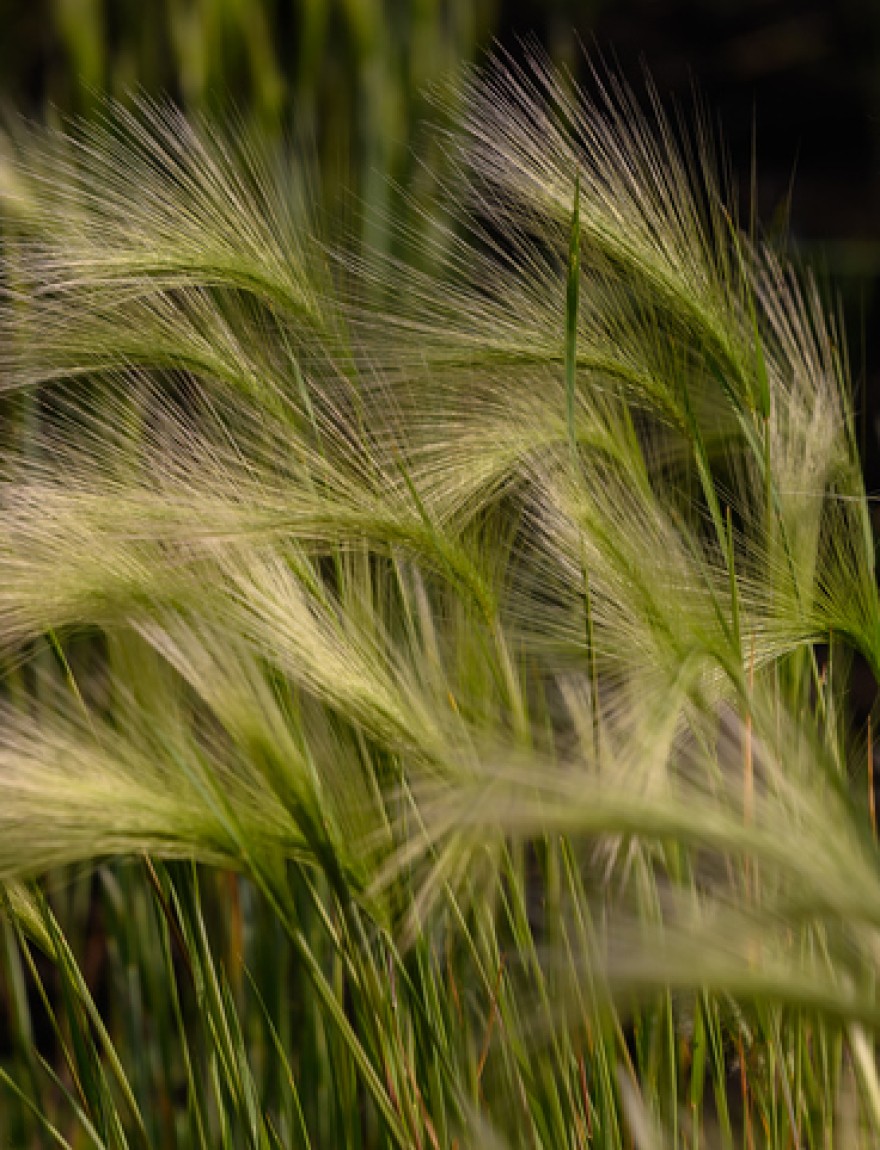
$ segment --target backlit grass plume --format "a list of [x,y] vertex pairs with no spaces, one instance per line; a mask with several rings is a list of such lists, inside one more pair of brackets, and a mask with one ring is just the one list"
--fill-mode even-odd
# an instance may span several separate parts
[[[705,140],[698,161],[650,92],[644,107],[613,78],[595,76],[591,100],[537,60],[496,61],[464,82],[464,119],[446,139],[445,197],[415,259],[362,252],[321,232],[296,166],[250,138],[188,121],[166,104],[108,105],[99,124],[9,134],[0,169],[0,399],[4,414],[0,471],[0,876],[7,892],[2,1002],[14,1023],[0,1061],[3,1143],[116,1146],[858,1146],[880,1138],[880,1088],[875,1049],[880,893],[873,819],[873,725],[859,731],[846,692],[853,658],[880,674],[880,621],[872,534],[841,339],[812,277],[739,225]],[[105,952],[100,1010],[84,966],[87,940]],[[33,1028],[49,1019],[54,1054]]]

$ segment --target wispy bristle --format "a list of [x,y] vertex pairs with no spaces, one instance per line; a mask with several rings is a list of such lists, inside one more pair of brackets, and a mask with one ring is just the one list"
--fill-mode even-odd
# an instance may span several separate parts
[[[857,651],[880,674],[880,621],[871,533],[840,337],[811,278],[738,226],[708,156],[695,160],[650,93],[647,114],[623,85],[606,77],[594,102],[536,58],[521,66],[498,60],[464,84],[467,110],[449,149],[443,245],[427,246],[420,270],[373,253],[332,252],[269,152],[148,101],[65,136],[26,130],[4,145],[0,198],[4,258],[0,296],[0,391],[9,413],[0,487],[0,653],[7,673],[0,727],[0,879],[11,883],[58,865],[140,853],[234,866],[248,873],[284,919],[301,957],[311,953],[284,894],[289,865],[305,868],[321,926],[343,957],[369,1031],[387,979],[368,964],[381,947],[408,981],[406,946],[456,930],[508,1028],[520,1024],[510,985],[539,986],[530,1007],[558,1036],[583,1015],[584,979],[596,979],[594,1001],[654,990],[750,998],[875,1024],[880,1020],[873,979],[880,915],[874,844],[846,780],[865,766],[839,707],[840,687],[817,649]],[[390,1130],[412,1121],[426,1146],[421,1087],[386,1079],[387,1066],[335,999],[330,1015]],[[453,1108],[459,1119],[481,1094],[492,1034]],[[527,1058],[508,1047],[492,1071],[501,1079]],[[633,1122],[645,1116],[636,1094],[623,1099]],[[395,1099],[408,1092],[413,1114],[400,1117]],[[318,996],[333,994],[313,962]],[[520,944],[508,977],[503,948]]]

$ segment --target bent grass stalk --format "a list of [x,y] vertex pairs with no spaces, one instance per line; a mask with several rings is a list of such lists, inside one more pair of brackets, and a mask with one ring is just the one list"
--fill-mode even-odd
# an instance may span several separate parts
[[[266,147],[148,102],[60,134],[23,130],[3,145],[0,393],[33,397],[33,418],[0,462],[0,879],[5,885],[0,1004],[16,1022],[0,1058],[2,1139],[102,1146],[457,1146],[870,1145],[880,1134],[875,1043],[880,922],[872,749],[840,714],[846,648],[880,669],[880,622],[872,537],[838,335],[811,277],[735,223],[708,157],[697,167],[651,95],[647,112],[611,77],[592,102],[538,59],[495,62],[466,80],[431,247],[414,264],[332,243]],[[820,676],[815,649],[832,634],[834,675]]]

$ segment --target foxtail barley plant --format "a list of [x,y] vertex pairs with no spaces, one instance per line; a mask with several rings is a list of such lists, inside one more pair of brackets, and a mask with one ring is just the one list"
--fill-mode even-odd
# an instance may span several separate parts
[[650,92],[642,103],[612,77],[596,75],[590,100],[538,57],[521,66],[499,58],[463,82],[461,123],[441,138],[445,187],[421,236],[398,236],[399,260],[326,234],[296,168],[265,146],[145,100],[63,133],[16,128],[2,140],[0,571],[0,873],[3,907],[0,1140],[4,1146],[133,1147],[855,1147],[879,1142],[880,884],[874,820],[872,723],[860,728],[846,693],[854,659],[880,675],[880,621],[872,528],[859,457],[843,337],[813,276],[740,223],[706,133],[692,147]]

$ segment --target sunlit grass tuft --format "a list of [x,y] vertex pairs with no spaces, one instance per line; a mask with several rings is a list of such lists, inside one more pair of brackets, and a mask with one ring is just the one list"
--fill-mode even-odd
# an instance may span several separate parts
[[871,532],[840,335],[811,277],[737,224],[706,141],[697,162],[650,92],[647,112],[611,77],[591,102],[541,60],[495,62],[463,84],[467,110],[449,149],[448,188],[419,270],[323,236],[291,170],[264,146],[147,103],[61,135],[26,130],[4,144],[0,365],[4,450],[0,478],[0,876],[7,889],[0,969],[11,1042],[0,1054],[6,1143],[111,1146],[852,1146],[880,1135],[880,1090],[875,1051],[880,898],[872,807],[873,747],[847,700],[853,657],[880,671],[880,623]]

